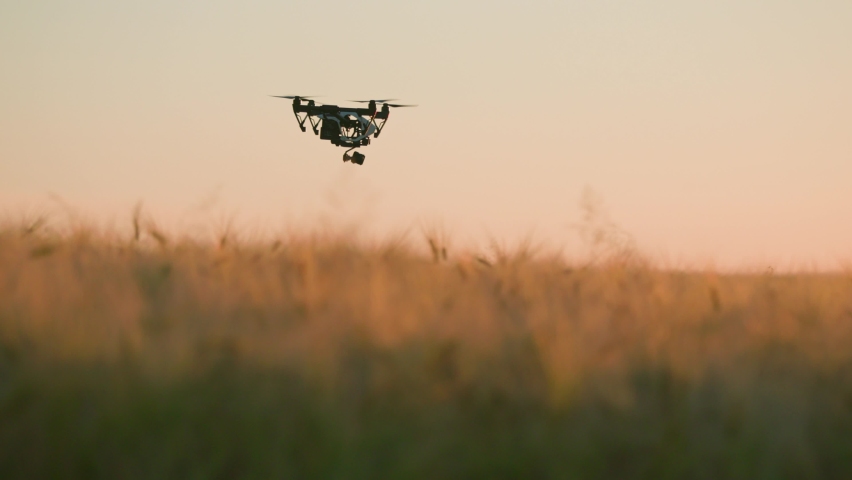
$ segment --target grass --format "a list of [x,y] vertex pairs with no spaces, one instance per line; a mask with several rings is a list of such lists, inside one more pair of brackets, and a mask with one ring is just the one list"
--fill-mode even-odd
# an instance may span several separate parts
[[372,245],[328,235],[289,236],[272,241],[220,239],[209,243],[171,237],[136,214],[130,238],[80,228],[58,233],[42,223],[0,226],[0,475],[4,478],[686,478],[849,478],[852,473],[852,274],[725,274],[661,270],[630,255],[612,255],[586,266],[532,253],[529,248],[497,249],[489,255],[454,255],[438,235],[430,235],[425,256],[403,241]]

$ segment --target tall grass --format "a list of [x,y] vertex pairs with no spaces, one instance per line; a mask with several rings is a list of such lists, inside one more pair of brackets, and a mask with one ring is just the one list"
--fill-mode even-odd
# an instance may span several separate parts
[[333,235],[292,235],[267,241],[235,239],[229,229],[213,242],[177,238],[136,213],[130,236],[77,228],[54,231],[43,221],[0,227],[0,477],[18,478],[848,478],[852,472],[852,274],[716,274],[659,270],[625,247],[585,263],[570,264],[527,247],[467,253],[448,251],[448,237],[428,231],[425,254],[403,239],[370,245]]

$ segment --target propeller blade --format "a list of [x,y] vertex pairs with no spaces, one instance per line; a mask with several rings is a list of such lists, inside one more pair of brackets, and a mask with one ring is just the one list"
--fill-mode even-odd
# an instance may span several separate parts
[[316,96],[270,96],[275,98],[294,99],[298,98],[301,99],[308,99],[318,97]]
[[387,106],[395,108],[406,107],[416,107],[419,105],[413,105],[395,104],[386,104]]
[[397,100],[395,99],[378,99],[376,100],[349,100],[349,101],[357,103],[369,103],[372,101],[376,103],[384,103],[390,101]]

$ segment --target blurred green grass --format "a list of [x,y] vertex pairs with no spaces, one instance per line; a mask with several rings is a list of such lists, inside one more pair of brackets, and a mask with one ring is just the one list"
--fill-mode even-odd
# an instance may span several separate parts
[[586,265],[574,265],[521,248],[487,255],[447,253],[440,237],[429,236],[432,258],[401,241],[371,246],[331,235],[291,236],[274,240],[202,242],[171,237],[151,227],[129,239],[83,228],[62,232],[6,225],[0,229],[0,476],[6,478],[848,478],[852,473],[852,274],[721,274],[661,270],[628,254]]

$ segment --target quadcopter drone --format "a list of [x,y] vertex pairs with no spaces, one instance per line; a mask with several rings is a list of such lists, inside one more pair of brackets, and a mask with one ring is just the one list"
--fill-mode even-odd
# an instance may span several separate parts
[[[276,98],[292,99],[293,110],[302,132],[306,131],[305,124],[308,120],[315,135],[319,135],[321,140],[329,140],[334,146],[349,147],[343,155],[343,162],[349,161],[359,165],[363,164],[366,156],[356,151],[350,157],[349,152],[356,148],[370,144],[370,136],[377,138],[384,127],[389,115],[390,108],[405,107],[413,107],[417,105],[406,105],[386,103],[395,99],[367,100],[353,100],[352,102],[369,104],[366,108],[348,107],[318,104],[307,96],[272,96]],[[379,102],[383,104],[381,110],[376,109]]]

